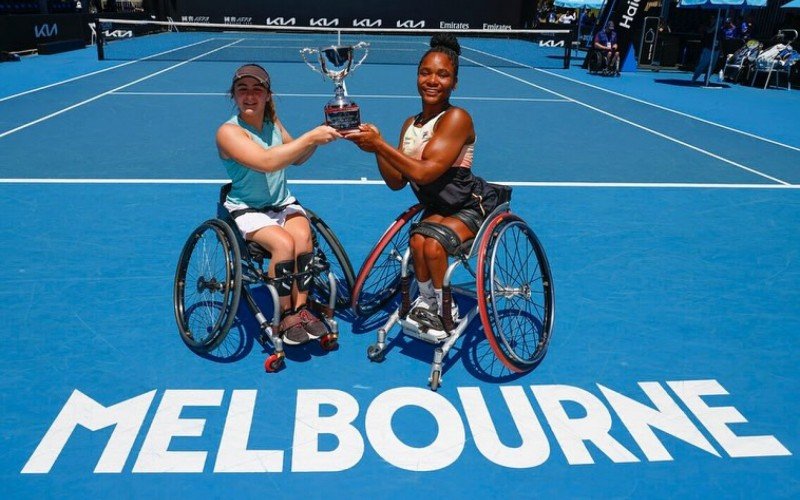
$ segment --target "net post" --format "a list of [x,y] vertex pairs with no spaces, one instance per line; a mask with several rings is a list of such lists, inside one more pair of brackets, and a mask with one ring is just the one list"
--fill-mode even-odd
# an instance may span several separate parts
[[571,61],[572,46],[575,39],[575,28],[571,28],[567,34],[565,38],[565,42],[564,47],[565,51],[564,54],[564,58],[563,69],[569,69]]
[[105,60],[104,51],[105,40],[103,32],[99,18],[95,18],[94,21],[96,40],[96,47],[98,56],[98,60]]

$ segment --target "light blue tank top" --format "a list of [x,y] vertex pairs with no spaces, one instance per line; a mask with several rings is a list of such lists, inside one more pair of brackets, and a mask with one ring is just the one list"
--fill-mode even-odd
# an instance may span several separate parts
[[[229,158],[222,161],[232,182],[232,188],[227,197],[228,201],[237,204],[245,204],[254,208],[263,208],[267,206],[282,206],[295,201],[288,188],[284,169],[273,172],[260,172],[240,164],[233,159]],[[270,120],[264,123],[261,133],[235,115],[226,122],[242,127],[256,143],[267,149],[282,144],[282,137],[278,128]]]

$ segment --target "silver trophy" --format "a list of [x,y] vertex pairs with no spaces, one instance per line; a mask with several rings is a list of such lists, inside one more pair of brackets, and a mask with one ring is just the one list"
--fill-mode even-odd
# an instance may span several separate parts
[[[350,130],[357,129],[360,124],[360,110],[358,105],[346,95],[343,83],[345,77],[361,65],[367,56],[369,43],[359,42],[352,46],[333,46],[314,49],[310,48],[305,48],[300,51],[305,62],[311,69],[331,79],[335,85],[335,93],[333,98],[325,105],[324,109],[326,124],[338,130]],[[363,56],[353,65],[356,49],[363,49]],[[311,63],[307,56],[316,54],[319,67]]]

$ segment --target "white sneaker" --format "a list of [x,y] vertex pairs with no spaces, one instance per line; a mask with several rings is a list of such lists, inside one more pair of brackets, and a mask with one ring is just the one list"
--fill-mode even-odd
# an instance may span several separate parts
[[427,310],[433,309],[435,312],[438,308],[435,298],[427,298],[421,295],[418,295],[415,300],[411,303],[409,311],[411,311],[417,308],[421,308]]

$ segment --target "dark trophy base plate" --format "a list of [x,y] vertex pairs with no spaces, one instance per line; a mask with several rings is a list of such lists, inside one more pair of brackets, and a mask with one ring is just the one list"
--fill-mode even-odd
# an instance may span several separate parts
[[340,131],[345,131],[357,129],[361,123],[360,118],[360,110],[358,106],[353,104],[353,105],[344,106],[340,107],[336,106],[326,106],[324,110],[326,119],[326,124]]

